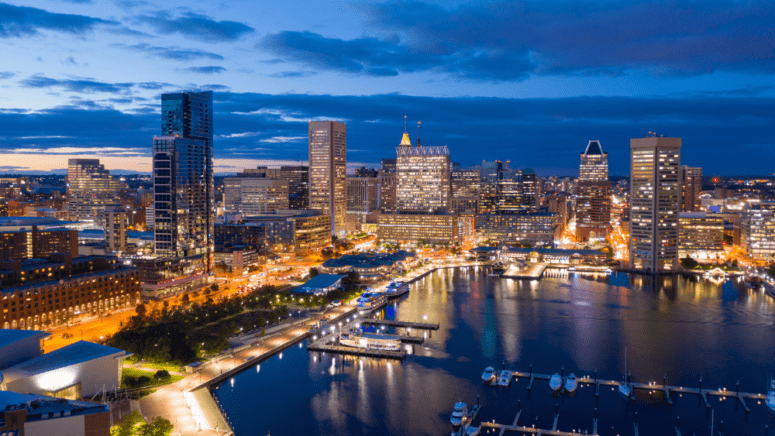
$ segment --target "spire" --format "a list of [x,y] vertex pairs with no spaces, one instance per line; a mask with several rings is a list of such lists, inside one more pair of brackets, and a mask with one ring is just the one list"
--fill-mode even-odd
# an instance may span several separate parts
[[591,140],[588,144],[586,149],[584,155],[603,155],[602,148],[599,141],[595,140]]
[[404,132],[403,135],[401,142],[399,146],[402,147],[412,147],[412,145],[409,136],[407,132]]

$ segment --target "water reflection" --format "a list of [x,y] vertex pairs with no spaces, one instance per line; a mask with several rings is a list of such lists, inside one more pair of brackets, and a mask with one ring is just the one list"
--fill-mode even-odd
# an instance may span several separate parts
[[[499,368],[505,360],[511,368],[527,371],[531,362],[536,372],[554,373],[564,366],[566,373],[592,374],[596,368],[600,377],[619,380],[624,370],[624,349],[629,350],[627,366],[636,381],[659,380],[666,374],[669,383],[695,387],[702,376],[706,387],[734,386],[738,378],[744,391],[764,392],[767,373],[775,359],[775,339],[772,334],[774,304],[769,296],[749,290],[744,283],[733,279],[720,283],[696,277],[593,276],[550,274],[540,282],[505,280],[486,276],[486,272],[472,268],[460,270],[440,270],[414,285],[410,294],[382,313],[383,317],[440,324],[440,329],[431,333],[403,362],[313,354],[296,347],[286,350],[282,361],[277,356],[261,364],[263,368],[238,374],[233,388],[216,391],[239,436],[256,434],[389,435],[449,434],[448,416],[455,401],[475,403],[478,396],[484,407],[481,418],[511,424],[518,400],[529,418],[521,423],[551,426],[556,403],[562,408],[559,429],[590,429],[594,406],[593,388],[582,387],[574,398],[552,397],[545,382],[537,382],[529,397],[524,379],[504,390],[481,385],[480,374],[486,365]],[[642,434],[669,434],[675,416],[680,414],[683,434],[707,434],[709,419],[694,396],[674,396],[675,404],[671,412],[656,394],[639,393],[634,409],[627,407],[615,392],[606,390],[601,397],[600,429],[613,426],[623,434],[632,434],[633,412],[638,411]],[[726,421],[725,435],[761,434],[769,419],[762,405],[753,405],[747,421],[731,401],[714,401],[716,420]]]

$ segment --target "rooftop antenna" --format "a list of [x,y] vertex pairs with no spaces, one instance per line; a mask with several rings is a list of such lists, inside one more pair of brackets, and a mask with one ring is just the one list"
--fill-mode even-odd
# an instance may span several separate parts
[[407,115],[404,115],[404,121],[405,127],[404,125],[405,129],[405,133],[407,130]]
[[417,123],[417,137],[418,147],[419,145],[419,130],[421,123],[422,122],[418,120]]

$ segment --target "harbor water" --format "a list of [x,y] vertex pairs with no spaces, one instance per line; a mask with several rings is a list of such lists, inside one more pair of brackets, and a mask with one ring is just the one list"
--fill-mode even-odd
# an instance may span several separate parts
[[411,346],[406,360],[398,361],[308,353],[303,342],[230,379],[216,389],[215,394],[230,420],[236,435],[447,435],[452,429],[449,418],[456,401],[482,405],[480,420],[511,424],[520,406],[523,411],[519,425],[550,429],[559,410],[558,430],[591,433],[594,410],[598,409],[600,435],[633,435],[636,412],[640,435],[673,435],[678,416],[682,435],[708,435],[724,421],[724,436],[763,435],[767,424],[775,436],[775,421],[763,405],[749,399],[750,414],[732,398],[710,397],[710,410],[694,395],[672,394],[674,405],[669,408],[662,393],[636,390],[634,402],[627,403],[610,387],[602,389],[596,402],[593,386],[581,386],[574,397],[552,395],[547,382],[536,380],[530,392],[524,379],[516,380],[507,388],[482,385],[481,375],[486,366],[516,370],[548,374],[592,375],[596,369],[599,378],[621,380],[626,366],[635,382],[661,381],[666,374],[668,384],[696,388],[701,377],[704,389],[726,388],[734,391],[739,380],[740,391],[766,393],[768,380],[775,370],[775,301],[768,295],[751,291],[742,280],[715,281],[703,278],[669,277],[654,278],[621,273],[612,275],[575,275],[549,270],[541,281],[521,281],[488,276],[482,267],[438,270],[413,284],[409,294],[390,303],[378,316],[392,319],[440,324],[440,330],[429,332],[424,344]]

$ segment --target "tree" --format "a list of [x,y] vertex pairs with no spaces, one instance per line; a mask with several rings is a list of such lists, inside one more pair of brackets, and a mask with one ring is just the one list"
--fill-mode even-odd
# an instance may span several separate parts
[[187,293],[182,295],[181,300],[182,304],[185,306],[189,305],[190,301],[190,298],[188,294]]
[[309,277],[312,278],[318,275],[319,273],[319,271],[315,268],[310,268],[309,273]]
[[217,292],[219,289],[219,288],[218,284],[212,284],[210,288],[213,292]]
[[156,416],[151,422],[140,427],[140,431],[138,432],[138,436],[170,436],[173,430],[173,426],[171,422],[163,418]]
[[681,264],[683,268],[688,270],[696,268],[699,264],[698,262],[693,259],[689,257],[688,257],[681,259]]
[[145,424],[141,415],[138,411],[134,411],[127,415],[121,423],[113,426],[110,430],[110,436],[136,436],[140,430],[141,426],[145,425]]
[[775,262],[768,267],[768,272],[770,276],[775,277]]
[[145,304],[142,303],[138,305],[135,310],[138,316],[143,317],[147,314],[147,308]]

